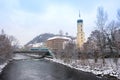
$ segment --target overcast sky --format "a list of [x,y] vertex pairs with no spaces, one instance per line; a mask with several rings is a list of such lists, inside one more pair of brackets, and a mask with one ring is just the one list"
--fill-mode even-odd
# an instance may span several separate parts
[[61,29],[64,33],[67,32],[69,33],[69,35],[76,36],[77,23],[76,22],[78,18],[79,12],[80,9],[81,18],[84,20],[84,30],[86,37],[88,37],[91,31],[95,29],[95,24],[97,9],[97,7],[101,6],[105,8],[103,9],[106,10],[108,14],[109,19],[116,19],[117,10],[120,9],[120,0],[0,0],[0,30],[3,29],[4,29],[5,33],[14,36],[19,40],[20,44],[24,45],[25,44],[36,36],[43,33],[53,33],[58,34]]

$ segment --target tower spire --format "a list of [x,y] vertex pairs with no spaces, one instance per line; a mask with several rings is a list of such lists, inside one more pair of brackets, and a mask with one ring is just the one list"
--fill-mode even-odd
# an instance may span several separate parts
[[79,19],[81,17],[80,13],[80,9],[79,12]]

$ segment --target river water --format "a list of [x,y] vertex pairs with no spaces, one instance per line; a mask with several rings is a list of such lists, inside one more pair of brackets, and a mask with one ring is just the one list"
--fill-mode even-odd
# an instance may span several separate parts
[[54,62],[43,59],[29,59],[25,60],[14,60],[9,63],[3,70],[3,71],[0,76],[0,80],[104,80],[102,79],[97,77],[91,73],[84,72],[69,68],[69,67],[56,63],[54,63]]

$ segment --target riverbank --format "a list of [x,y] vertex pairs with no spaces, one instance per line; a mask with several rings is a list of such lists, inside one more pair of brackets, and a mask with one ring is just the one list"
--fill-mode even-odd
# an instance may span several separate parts
[[98,63],[93,63],[93,60],[89,60],[89,64],[87,59],[87,62],[86,60],[84,64],[80,62],[83,62],[80,60],[72,60],[69,62],[65,62],[64,60],[56,59],[48,59],[47,57],[47,59],[52,61],[58,63],[68,66],[72,68],[86,72],[90,72],[94,74],[98,77],[102,77],[111,78],[111,80],[119,80],[120,78],[120,74],[119,70],[120,72],[120,67],[115,65],[112,60],[108,59],[110,60],[106,60],[107,64],[103,65],[105,66],[101,65],[101,60],[98,61]]
[[0,73],[1,73],[3,69],[8,63],[9,62],[6,62],[0,65]]

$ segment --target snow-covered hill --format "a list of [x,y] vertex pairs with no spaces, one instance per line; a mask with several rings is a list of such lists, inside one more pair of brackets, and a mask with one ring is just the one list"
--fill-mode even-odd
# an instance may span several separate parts
[[[37,36],[30,41],[24,46],[26,46],[39,47],[42,45],[44,45],[44,42],[50,38],[57,36],[61,36],[59,35],[58,35],[50,33],[43,33],[45,34],[41,34]],[[69,36],[67,36],[68,38],[75,39],[75,37]],[[64,35],[62,35],[62,37],[67,37]]]

